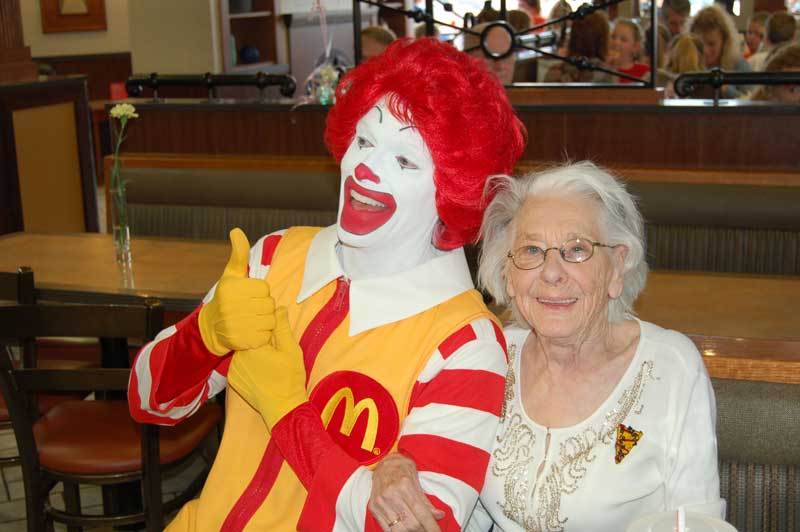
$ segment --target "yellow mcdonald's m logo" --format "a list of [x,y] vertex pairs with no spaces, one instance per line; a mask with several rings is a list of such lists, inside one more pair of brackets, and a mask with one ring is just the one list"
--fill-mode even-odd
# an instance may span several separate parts
[[350,435],[360,415],[367,410],[367,427],[361,443],[361,448],[371,453],[375,445],[379,420],[379,415],[377,407],[373,399],[369,397],[356,402],[352,391],[348,386],[340,389],[328,400],[321,414],[323,423],[327,427],[333,415],[341,401],[345,400],[345,410],[340,429],[340,433],[346,436]]

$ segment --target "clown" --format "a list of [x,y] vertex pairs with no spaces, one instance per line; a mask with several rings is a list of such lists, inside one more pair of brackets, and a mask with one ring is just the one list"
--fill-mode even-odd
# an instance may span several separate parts
[[483,64],[434,39],[395,42],[381,55],[352,70],[342,81],[327,121],[326,142],[341,166],[341,193],[337,225],[326,228],[295,227],[263,237],[251,248],[241,230],[231,232],[232,253],[223,275],[196,311],[140,350],[129,387],[130,412],[138,420],[172,425],[191,415],[205,400],[228,385],[226,427],[218,454],[200,498],[185,505],[169,530],[402,530],[413,518],[402,514],[375,519],[367,510],[373,467],[394,449],[414,459],[431,505],[440,510],[442,530],[459,530],[474,507],[483,479],[501,407],[506,363],[502,335],[472,283],[462,247],[476,240],[484,205],[483,188],[488,175],[510,172],[524,146],[524,131],[502,89]]

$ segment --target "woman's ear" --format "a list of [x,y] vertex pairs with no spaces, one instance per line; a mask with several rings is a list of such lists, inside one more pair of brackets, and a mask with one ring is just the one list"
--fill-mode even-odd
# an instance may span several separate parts
[[620,297],[622,293],[624,285],[624,268],[625,260],[629,251],[628,247],[623,245],[619,245],[612,249],[612,268],[613,268],[611,281],[608,288],[608,294],[611,299],[616,299]]

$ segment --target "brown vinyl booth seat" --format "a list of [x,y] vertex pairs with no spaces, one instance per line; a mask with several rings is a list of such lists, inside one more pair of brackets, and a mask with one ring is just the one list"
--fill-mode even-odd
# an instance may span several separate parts
[[742,532],[794,532],[800,529],[800,385],[769,382],[711,379],[715,390],[718,414],[717,429],[722,497],[727,500],[726,520]]
[[337,216],[340,178],[338,165],[330,158],[313,158],[263,157],[163,156],[151,154],[123,157],[121,177],[128,182],[128,211],[132,236],[159,236],[227,240],[229,231],[236,226],[242,228],[253,243],[256,239],[273,231],[298,225],[325,226],[335,223]]
[[639,206],[646,223],[647,263],[654,269],[691,270],[782,275],[800,275],[800,187],[652,182],[628,182],[627,187],[639,200]]

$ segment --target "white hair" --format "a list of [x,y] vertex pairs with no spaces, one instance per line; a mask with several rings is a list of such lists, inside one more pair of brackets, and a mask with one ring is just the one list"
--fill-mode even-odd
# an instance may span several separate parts
[[496,193],[485,213],[481,229],[482,244],[478,276],[480,286],[490,294],[499,305],[511,306],[516,321],[521,325],[527,326],[507,292],[506,273],[508,262],[508,253],[514,241],[514,221],[526,199],[535,196],[581,194],[596,202],[601,212],[599,223],[603,242],[613,245],[624,245],[628,250],[623,267],[623,290],[621,296],[609,302],[608,321],[615,322],[623,320],[627,314],[633,314],[633,304],[645,285],[648,271],[646,260],[643,221],[634,198],[620,181],[606,171],[589,162],[579,162],[556,167],[539,172],[533,172],[518,178],[502,175],[493,177],[488,181],[486,191]]

